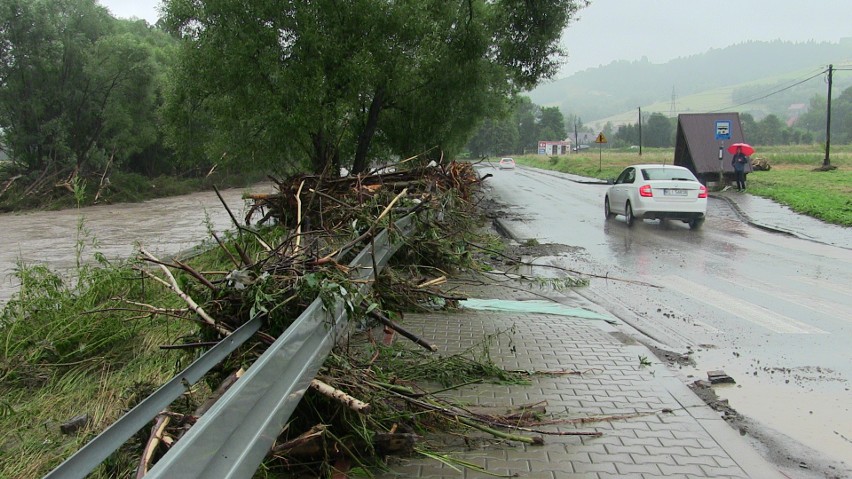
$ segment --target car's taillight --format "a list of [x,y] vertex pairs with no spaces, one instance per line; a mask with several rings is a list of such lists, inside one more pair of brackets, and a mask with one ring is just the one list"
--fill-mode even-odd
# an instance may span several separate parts
[[699,191],[698,198],[707,198],[708,196],[707,190],[706,186],[702,185],[700,185],[700,189]]
[[651,185],[644,185],[639,188],[639,192],[640,196],[645,197],[653,197],[652,189]]

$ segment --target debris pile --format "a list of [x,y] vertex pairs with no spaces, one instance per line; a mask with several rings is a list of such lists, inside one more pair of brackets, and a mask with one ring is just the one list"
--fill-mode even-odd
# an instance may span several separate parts
[[[398,333],[432,353],[435,348],[391,320],[402,307],[437,297],[451,305],[436,287],[445,281],[447,272],[471,262],[470,254],[464,254],[465,237],[478,229],[474,200],[479,180],[471,164],[453,162],[446,165],[390,171],[365,176],[327,179],[316,175],[274,180],[277,192],[250,196],[252,204],[241,224],[230,211],[236,231],[223,238],[212,234],[219,247],[212,253],[230,266],[210,272],[176,259],[165,261],[140,248],[140,260],[156,267],[138,267],[145,279],[172,290],[188,306],[180,310],[133,302],[140,314],[164,314],[199,322],[198,336],[184,338],[184,343],[165,347],[193,349],[209,347],[258,314],[266,315],[265,325],[252,344],[246,344],[207,377],[208,398],[181,402],[159,416],[139,460],[139,477],[178,439],[306,307],[316,296],[324,300],[334,295],[349,294],[350,318],[367,326],[360,344],[330,357],[270,454],[267,468],[309,467],[312,472],[323,475],[360,459],[394,453],[411,454],[419,434],[432,429],[472,428],[500,438],[536,444],[540,437],[497,430],[510,426],[516,429],[526,424],[513,416],[479,415],[466,410],[418,388],[416,380],[451,380],[462,372],[469,381],[522,381],[522,376],[502,371],[485,359],[458,355],[435,362],[433,357],[412,355],[394,344],[380,344],[370,333],[376,325],[387,336]],[[418,230],[394,258],[398,267],[389,267],[377,280],[369,297],[355,297],[346,265],[358,250],[369,246],[374,235],[404,215],[426,210],[431,214],[418,216]],[[398,374],[402,356],[421,361],[409,370],[432,371],[435,375],[407,378]]]
[[[396,318],[413,307],[448,307],[466,298],[454,298],[437,289],[455,269],[471,267],[475,254],[498,254],[473,243],[483,223],[476,208],[478,179],[471,164],[453,162],[446,165],[390,171],[357,177],[327,179],[316,175],[273,180],[278,192],[251,196],[252,205],[241,224],[228,208],[236,230],[224,237],[213,235],[219,247],[207,254],[214,258],[211,269],[175,259],[166,262],[141,248],[140,260],[155,268],[139,266],[138,271],[148,281],[170,289],[187,306],[180,310],[136,302],[128,304],[142,315],[166,315],[198,322],[198,335],[183,337],[183,343],[162,346],[190,350],[208,348],[257,315],[265,316],[263,329],[204,378],[207,384],[195,388],[157,417],[139,456],[136,477],[141,477],[222,395],[316,297],[324,301],[343,297],[354,332],[330,355],[267,456],[264,470],[322,477],[375,467],[386,455],[431,454],[422,444],[422,437],[447,433],[470,440],[510,441],[533,445],[542,444],[546,435],[601,435],[575,429],[577,425],[630,418],[637,414],[584,418],[545,418],[546,403],[526,405],[503,411],[477,411],[448,399],[444,392],[478,383],[526,384],[534,374],[583,374],[579,371],[508,371],[492,363],[488,350],[492,337],[465,352],[448,356],[434,354],[437,348],[399,325]],[[418,228],[392,260],[392,264],[374,279],[372,291],[361,297],[345,265],[383,229],[393,229],[393,221],[413,212],[429,212],[417,217]],[[568,431],[547,426],[570,425]],[[411,342],[394,340],[398,334]]]

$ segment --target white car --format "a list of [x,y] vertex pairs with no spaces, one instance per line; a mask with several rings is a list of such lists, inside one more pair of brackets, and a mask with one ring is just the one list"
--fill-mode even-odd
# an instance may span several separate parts
[[512,158],[506,157],[501,159],[499,162],[499,168],[502,169],[514,169],[515,167],[515,162]]
[[622,214],[628,226],[632,226],[635,219],[679,220],[689,224],[690,228],[697,229],[702,225],[705,218],[707,205],[707,188],[699,182],[690,170],[679,166],[656,164],[641,164],[627,167],[607,190],[604,202],[606,220]]

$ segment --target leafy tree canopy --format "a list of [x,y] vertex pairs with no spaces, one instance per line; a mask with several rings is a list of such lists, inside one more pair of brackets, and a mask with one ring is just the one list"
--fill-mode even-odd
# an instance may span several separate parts
[[281,168],[298,169],[308,165],[316,172],[345,165],[355,172],[364,171],[372,160],[400,156],[406,157],[427,151],[453,153],[461,147],[486,117],[506,115],[506,98],[553,74],[558,66],[560,34],[586,0],[425,0],[411,3],[382,0],[274,0],[241,1],[235,0],[165,0],[167,28],[184,40],[180,65],[172,79],[166,113],[170,121],[172,142],[188,158],[235,158],[239,161],[261,161]]
[[69,171],[71,177],[88,169],[101,168],[110,156],[118,163],[129,164],[140,159],[140,154],[158,142],[156,79],[163,70],[158,62],[171,55],[163,52],[173,41],[166,34],[151,29],[146,23],[117,20],[93,0],[0,0],[0,128],[3,134],[2,140],[16,162],[28,171]]

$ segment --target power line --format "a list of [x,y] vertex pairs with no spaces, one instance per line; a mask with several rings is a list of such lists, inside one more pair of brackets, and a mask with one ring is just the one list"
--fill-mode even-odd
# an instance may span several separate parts
[[732,109],[758,101],[790,89],[794,87],[804,83],[826,73],[829,70],[825,69],[811,76],[788,86],[759,97],[734,105],[728,106],[724,108],[716,110],[709,111],[706,113],[715,113],[730,109]]

